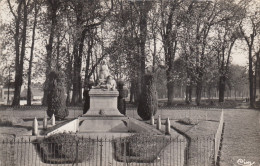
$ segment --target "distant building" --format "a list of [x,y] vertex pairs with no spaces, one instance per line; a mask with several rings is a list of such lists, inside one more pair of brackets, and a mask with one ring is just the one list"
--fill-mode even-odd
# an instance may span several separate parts
[[[2,83],[0,86],[0,105],[11,105],[12,102],[14,97],[14,82],[10,82],[9,87],[8,84],[3,85]],[[8,99],[8,93],[9,95],[9,102]]]
[[[0,105],[11,105],[14,97],[14,82],[10,82],[9,87],[8,84],[4,84],[0,82]],[[40,105],[42,104],[43,92],[40,87],[36,86],[35,86],[31,88],[32,94],[32,105]],[[26,85],[21,86],[20,105],[26,105],[27,103],[27,90]],[[9,95],[9,102],[8,99],[8,93]]]
[[[31,97],[32,97],[31,100],[32,105],[40,105],[42,104],[43,94],[43,90],[42,90],[38,88],[32,87],[31,90],[31,94],[32,92]],[[27,103],[27,88],[23,88],[25,89],[21,92],[21,96],[20,105],[26,105]]]

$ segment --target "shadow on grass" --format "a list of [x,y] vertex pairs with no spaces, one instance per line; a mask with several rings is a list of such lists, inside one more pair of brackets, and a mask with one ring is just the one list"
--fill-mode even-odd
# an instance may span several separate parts
[[27,131],[34,129],[32,127],[28,126],[16,125],[11,126],[15,128],[21,128],[29,130]]
[[[26,122],[33,121],[35,119],[33,118],[24,118],[23,121]],[[38,121],[43,121],[43,118],[37,118]]]

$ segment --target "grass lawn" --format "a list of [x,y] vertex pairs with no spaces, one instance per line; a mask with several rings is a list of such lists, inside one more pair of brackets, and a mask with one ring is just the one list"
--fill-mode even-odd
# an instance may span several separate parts
[[[39,125],[42,125],[42,123],[44,116],[47,116],[46,109],[46,107],[38,107],[37,109],[35,108],[29,109],[31,108],[25,109],[26,108],[18,109],[1,109],[0,114],[0,118],[3,119],[15,119],[15,120],[12,126],[8,125],[1,125],[0,123],[0,134],[1,136],[5,136],[16,135],[16,136],[23,135],[27,135],[29,134],[31,129],[32,129],[32,123],[34,118],[36,117]],[[78,108],[69,108],[69,116],[65,119],[71,119],[75,117],[77,117],[82,114],[83,111]],[[63,121],[56,121],[56,123],[60,123]],[[50,122],[48,117],[48,122],[50,125]]]
[[240,159],[247,161],[254,162],[256,166],[260,165],[260,111],[252,109],[240,109],[234,110],[230,109],[225,111],[225,124],[223,137],[221,153],[220,160],[220,166],[237,165],[237,161]]
[[[189,142],[188,145],[188,157],[189,159],[187,160],[188,164],[195,165],[212,165],[214,150],[213,152],[214,140],[214,135],[216,132],[219,124],[219,120],[199,119],[195,120],[193,119],[191,124],[184,123],[180,120],[176,120],[172,122],[172,128],[176,129],[176,130],[185,135]],[[219,119],[220,117],[221,112],[219,111],[214,113],[218,115]]]

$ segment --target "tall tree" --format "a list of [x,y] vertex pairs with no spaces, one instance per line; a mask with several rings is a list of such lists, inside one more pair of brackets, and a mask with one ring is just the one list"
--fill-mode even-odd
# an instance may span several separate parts
[[179,12],[181,1],[177,0],[173,0],[175,1],[162,1],[161,10],[161,22],[162,20],[161,26],[162,24],[161,33],[165,57],[165,63],[167,66],[166,74],[167,76],[167,82],[168,104],[172,104],[173,103],[174,95],[174,76],[173,72],[174,68],[174,61],[177,50],[177,46],[178,42],[177,37],[177,31],[180,27],[181,23],[180,19],[176,19],[179,17],[174,16]]
[[40,6],[38,0],[34,0],[34,16],[33,20],[32,35],[32,39],[30,54],[29,64],[28,73],[28,83],[27,87],[28,85],[27,92],[27,105],[31,105],[31,97],[32,99],[31,93],[32,95],[31,86],[31,80],[32,68],[34,53],[35,38],[35,34],[37,23],[37,19],[38,13],[40,9]]
[[47,100],[48,88],[49,82],[48,84],[49,78],[49,74],[52,69],[53,57],[53,48],[55,33],[57,27],[58,17],[58,11],[60,7],[62,2],[59,0],[47,0],[47,10],[48,20],[50,20],[49,36],[48,43],[46,46],[46,53],[47,51],[46,60],[46,64],[45,77],[44,90],[44,94],[42,102],[42,105],[47,105]]
[[[8,0],[9,9],[14,17],[15,25],[15,31],[14,35],[15,45],[16,58],[15,59],[15,88],[14,97],[12,105],[15,106],[20,105],[20,98],[21,88],[23,80],[24,59],[25,55],[25,51],[27,32],[28,16],[30,0],[24,0],[18,1],[17,8],[17,10],[14,10],[10,0]],[[20,42],[21,39],[21,44]]]
[[[87,35],[94,31],[92,31],[92,30],[100,26],[107,18],[110,14],[113,9],[114,4],[113,0],[110,1],[110,4],[106,3],[104,6],[100,1],[82,0],[78,0],[80,1],[70,1],[69,3],[69,7],[74,11],[75,19],[75,29],[76,35],[74,36],[73,51],[74,60],[73,69],[73,89],[71,105],[76,105],[82,102],[82,81],[81,77],[82,63],[82,58],[84,47],[84,43],[86,39],[90,38],[89,40],[94,37],[93,35],[94,33],[88,36]],[[103,11],[99,10],[103,7]],[[93,49],[89,48],[90,52]],[[92,48],[93,46],[88,45]],[[90,56],[90,54],[87,55]]]
[[234,2],[230,2],[226,3],[227,2],[221,1],[219,5],[220,10],[224,10],[223,11],[221,16],[223,21],[218,23],[215,27],[216,33],[216,38],[214,41],[214,46],[216,50],[216,55],[218,64],[219,74],[219,102],[223,102],[224,101],[225,89],[227,79],[227,75],[229,71],[229,66],[231,62],[231,55],[233,47],[236,41],[240,36],[239,27],[239,23],[244,16],[243,9],[239,7],[241,6],[235,4]]
[[254,82],[253,63],[253,57],[255,53],[256,52],[257,52],[256,48],[258,45],[259,41],[256,37],[260,35],[260,13],[259,11],[255,11],[255,13],[251,13],[250,11],[247,11],[247,15],[243,21],[241,21],[240,26],[240,30],[246,43],[248,51],[249,69],[248,67],[249,83],[249,87],[250,103],[250,107],[252,107],[253,108],[255,103],[254,88]]

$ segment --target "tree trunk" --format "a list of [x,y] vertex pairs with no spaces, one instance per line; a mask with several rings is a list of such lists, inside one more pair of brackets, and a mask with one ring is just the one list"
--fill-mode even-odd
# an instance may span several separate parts
[[135,83],[134,79],[131,80],[130,91],[130,103],[134,103],[134,102],[135,94],[134,96],[135,92]]
[[[82,103],[82,87],[81,74],[82,62],[82,58],[84,43],[85,37],[88,29],[84,29],[81,33],[79,38],[78,38],[76,42],[75,40],[73,53],[74,57],[74,69],[73,86],[72,103],[70,104],[74,105],[77,105]],[[78,26],[80,26],[80,18],[78,18]]]
[[28,81],[27,96],[27,105],[29,105],[30,107],[31,103],[31,97],[32,99],[31,93],[32,95],[31,88],[31,77],[32,67],[33,57],[34,47],[35,37],[35,33],[37,22],[37,17],[38,11],[37,6],[37,2],[33,2],[35,3],[34,6],[35,11],[34,18],[33,30],[32,39],[31,50],[29,63],[28,76]]
[[139,22],[140,28],[140,51],[141,55],[140,62],[140,70],[141,86],[141,93],[144,85],[145,66],[146,68],[145,60],[146,62],[146,53],[145,48],[147,33],[147,19],[148,11],[147,11],[145,3],[143,3],[139,6],[141,6],[140,15],[140,24]]
[[189,103],[193,102],[192,101],[193,88],[191,84],[189,87],[189,92],[188,90],[189,94]]
[[92,54],[93,42],[93,38],[90,38],[88,41],[88,48],[86,61],[85,74],[84,85],[84,89],[87,88],[88,88],[89,80],[89,79],[91,75],[89,74],[90,62],[90,58],[94,55]]
[[197,81],[196,90],[196,103],[198,107],[201,103],[201,99],[202,89],[202,74],[199,74],[199,77]]
[[73,70],[72,65],[73,57],[71,57],[69,50],[69,43],[67,46],[67,58],[68,62],[66,66],[66,73],[67,79],[66,83],[67,82],[66,86],[67,90],[66,88],[67,93],[66,91],[67,95],[66,104],[67,106],[70,105],[70,96],[71,92],[72,80],[72,70],[73,72],[72,68]]
[[167,89],[168,103],[167,101],[168,105],[172,105],[174,102],[174,82],[168,81],[167,82]]
[[81,60],[82,59],[77,56],[79,55],[75,55],[79,53],[76,53],[74,55],[74,66],[73,69],[74,69],[73,74],[73,89],[72,100],[71,104],[73,105],[77,105],[77,104],[81,103],[81,99],[83,99],[79,96],[81,96],[81,63],[82,65]]
[[189,103],[189,87],[187,85],[186,87],[185,96],[186,94],[185,99],[185,101],[188,105]]
[[252,47],[249,47],[249,87],[250,103],[250,107],[253,108],[254,108],[255,99],[254,96],[254,81],[253,70],[253,66],[252,51]]
[[23,80],[23,69],[24,61],[25,51],[26,39],[26,35],[27,29],[26,31],[27,25],[27,7],[26,0],[23,1],[24,11],[23,25],[22,34],[22,43],[21,48],[20,61],[17,69],[19,70],[17,72],[16,70],[15,83],[15,88],[14,97],[12,105],[15,106],[20,105],[20,98],[21,88]]
[[61,66],[59,62],[60,60],[60,47],[61,43],[60,38],[60,34],[58,34],[57,38],[57,42],[56,46],[57,44],[56,49],[57,53],[55,54],[57,54],[56,59],[56,65],[55,66],[57,71],[59,71]]
[[58,4],[55,3],[55,0],[53,5],[52,3],[51,6],[51,28],[50,32],[49,41],[47,45],[46,46],[47,55],[46,60],[46,70],[45,74],[46,78],[44,85],[44,94],[43,98],[42,103],[43,106],[47,106],[47,98],[48,90],[49,78],[49,74],[51,70],[52,66],[52,53],[53,47],[54,33],[56,28],[57,22],[57,14]]
[[220,76],[219,79],[219,102],[224,102],[225,91],[226,77],[224,76]]
[[80,62],[79,63],[78,50],[78,44],[76,43],[74,43],[73,55],[74,57],[73,74],[73,86],[72,99],[71,104],[73,105],[77,105],[79,100],[79,88],[80,74],[81,68],[79,68]]
[[[15,61],[15,90],[14,99],[12,103],[14,105],[19,105],[20,95],[20,91],[19,86],[20,82],[19,77],[20,70],[19,72],[20,55],[20,49],[19,36],[20,30],[21,14],[21,10],[23,1],[20,1],[18,5],[17,14],[17,18],[15,24],[15,33],[14,37],[15,43],[15,50],[16,54]],[[11,3],[8,0],[9,4]],[[10,7],[11,9],[11,4]]]
[[201,96],[202,90],[202,86],[200,83],[198,86],[197,84],[196,91],[196,102],[197,106],[200,106],[201,102]]
[[211,99],[211,87],[212,86],[208,87],[208,99]]

